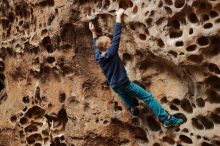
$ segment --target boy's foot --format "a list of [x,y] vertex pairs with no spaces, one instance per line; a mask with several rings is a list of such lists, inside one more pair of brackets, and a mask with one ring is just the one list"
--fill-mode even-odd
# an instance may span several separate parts
[[163,126],[167,128],[170,127],[175,127],[180,125],[183,124],[184,120],[183,122],[183,119],[179,118],[174,117],[176,116],[170,115],[169,114],[168,118],[163,121]]
[[139,114],[139,108],[135,106],[133,106],[129,108],[129,110],[131,114],[131,121],[132,125],[136,127],[140,127],[141,126],[141,122],[138,116]]
[[140,119],[136,116],[132,116],[131,122],[133,126],[137,127],[141,127],[141,123]]
[[133,106],[129,108],[129,110],[131,114],[132,117],[137,117],[139,114],[139,108],[135,106]]

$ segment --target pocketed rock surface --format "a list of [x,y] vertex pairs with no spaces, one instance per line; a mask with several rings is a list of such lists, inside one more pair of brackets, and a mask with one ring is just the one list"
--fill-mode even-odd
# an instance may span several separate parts
[[[0,145],[9,146],[140,146],[148,145],[153,146],[211,146],[220,145],[220,27],[220,0],[214,0],[96,0],[92,1],[77,0],[1,0],[0,5],[0,115]],[[107,84],[103,75],[98,65],[95,61],[92,45],[92,35],[88,28],[88,22],[93,21],[98,35],[107,35],[111,38],[115,21],[115,12],[119,7],[124,8],[123,24],[119,53],[125,65],[130,80],[138,84],[153,94],[162,104],[168,112],[184,119],[185,123],[178,128],[170,129],[164,128],[150,110],[140,100],[138,106],[141,111],[140,118],[142,122],[141,128],[132,125],[129,113],[119,98]]]

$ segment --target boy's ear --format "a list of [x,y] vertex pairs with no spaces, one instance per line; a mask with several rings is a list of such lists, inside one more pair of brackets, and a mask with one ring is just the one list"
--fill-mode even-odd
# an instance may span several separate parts
[[103,48],[106,48],[107,47],[107,43],[103,43]]

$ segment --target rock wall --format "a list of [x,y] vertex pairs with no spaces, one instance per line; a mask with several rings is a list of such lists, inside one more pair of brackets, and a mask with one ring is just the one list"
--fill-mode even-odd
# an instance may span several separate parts
[[[216,0],[98,0],[91,1],[78,0],[1,0],[0,5],[0,85],[0,145],[9,146],[31,145],[36,146],[60,146],[64,145],[73,146],[140,146],[144,145],[161,146],[171,145],[182,146],[188,145],[197,146],[209,146],[220,145],[220,106],[220,2]],[[95,24],[98,35],[106,35],[111,37],[115,20],[114,12],[120,7],[126,10],[123,19],[123,26],[120,47],[120,55],[126,67],[129,78],[151,92],[160,101],[167,111],[185,119],[185,123],[178,128],[172,129],[165,129],[147,107],[140,101],[141,116],[142,126],[137,128],[133,126],[128,112],[119,97],[115,95],[107,84],[98,65],[95,61],[92,47],[91,34],[88,28],[88,22],[91,21]]]

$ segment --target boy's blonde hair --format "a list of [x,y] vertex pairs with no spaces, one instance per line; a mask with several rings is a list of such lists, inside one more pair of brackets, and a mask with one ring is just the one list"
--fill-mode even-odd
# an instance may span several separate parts
[[110,38],[106,36],[100,36],[96,41],[96,46],[100,51],[104,51],[104,48],[103,47],[106,42],[110,40]]

